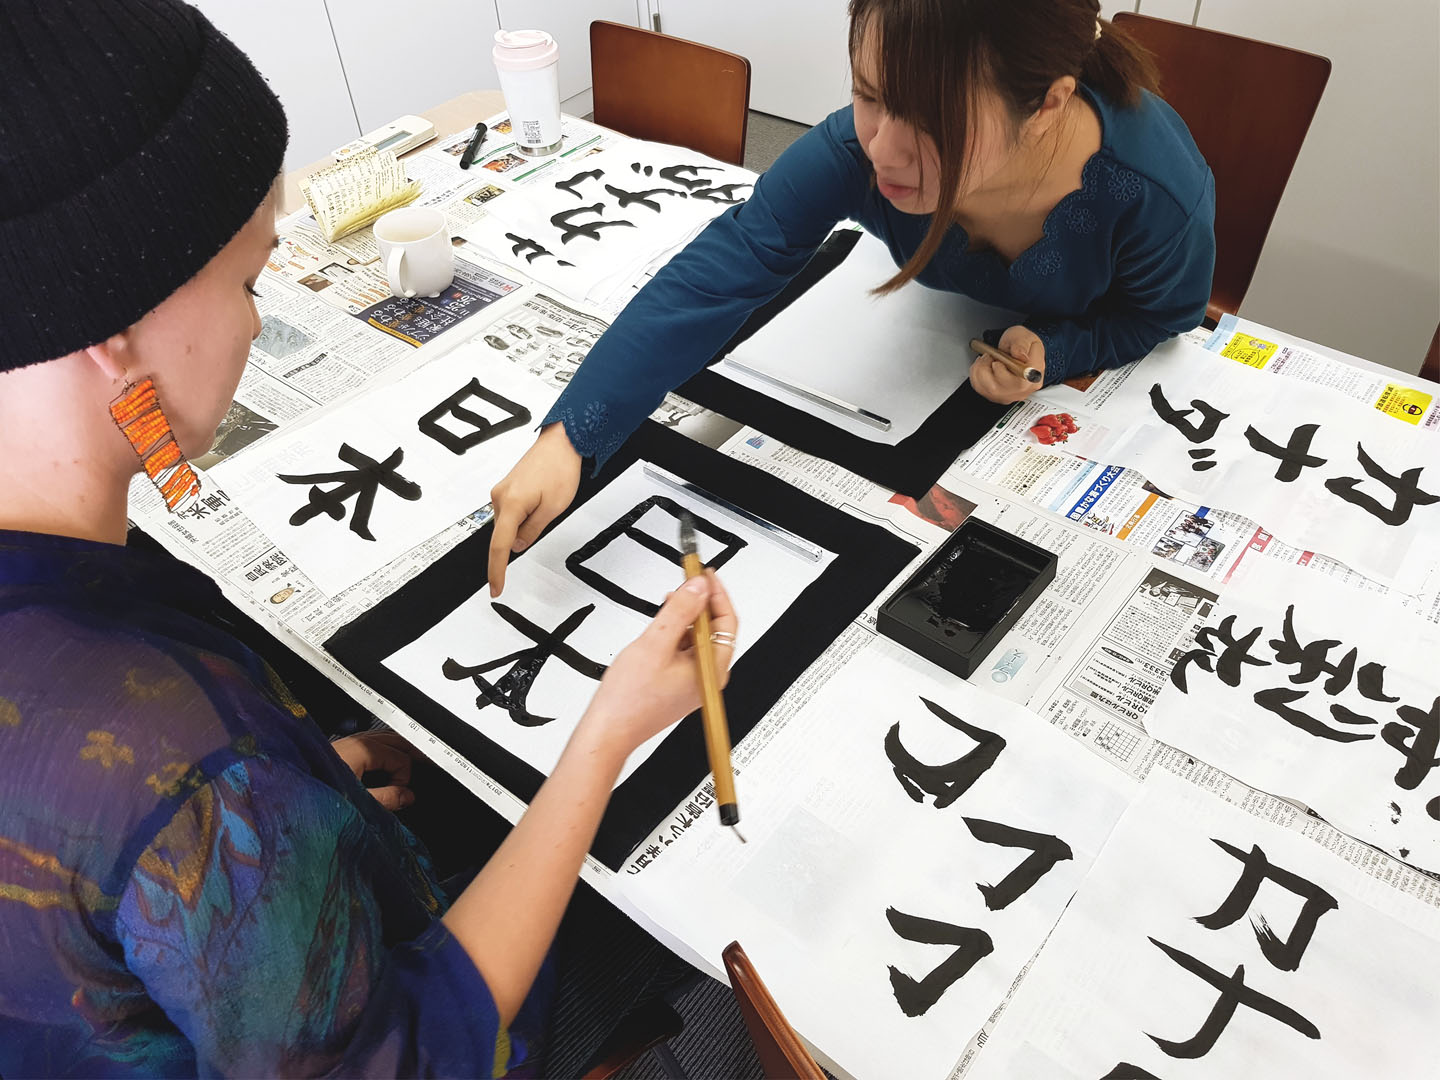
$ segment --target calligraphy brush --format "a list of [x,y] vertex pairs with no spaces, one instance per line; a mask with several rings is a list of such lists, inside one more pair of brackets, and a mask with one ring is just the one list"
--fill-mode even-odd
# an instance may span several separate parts
[[[736,827],[739,819],[730,754],[731,748],[728,723],[720,687],[711,632],[710,614],[707,606],[697,617],[693,626],[694,645],[702,696],[701,710],[709,765],[714,777],[716,797],[722,824],[732,828],[743,844],[746,840]],[[689,514],[682,512],[679,521],[680,546],[683,557],[682,563],[687,581],[705,573],[697,551],[694,523]]]
[[1028,382],[1040,382],[1043,376],[1039,370],[977,338],[971,340],[970,346],[977,354],[1001,363],[1013,374],[1023,378]]

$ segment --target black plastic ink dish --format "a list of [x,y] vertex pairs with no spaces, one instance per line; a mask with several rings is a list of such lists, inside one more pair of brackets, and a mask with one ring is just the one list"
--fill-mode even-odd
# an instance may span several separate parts
[[988,523],[972,518],[965,521],[920,569],[883,603],[877,614],[878,631],[933,663],[968,679],[1056,575],[1057,555]]

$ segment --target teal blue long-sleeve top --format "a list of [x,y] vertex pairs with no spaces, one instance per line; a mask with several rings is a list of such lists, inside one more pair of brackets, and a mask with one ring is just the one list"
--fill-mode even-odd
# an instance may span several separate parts
[[[1061,199],[1045,220],[1043,237],[1010,263],[992,250],[971,250],[965,229],[952,226],[919,282],[1027,315],[1024,323],[1045,345],[1046,383],[1140,359],[1163,340],[1200,324],[1209,298],[1214,264],[1214,180],[1182,120],[1165,102],[1148,92],[1134,108],[1118,107],[1084,85],[1080,88],[1102,124],[1102,146],[1084,166],[1082,187]],[[919,248],[932,218],[900,212],[877,192],[855,131],[852,108],[844,108],[805,134],[760,178],[749,201],[722,214],[640,291],[592,350],[543,423],[562,422],[576,451],[601,465],[659,404],[663,396],[708,363],[755,309],[778,293],[803,267],[837,224],[849,218],[886,244],[899,267]],[[956,363],[970,364],[969,343],[956,341]],[[993,344],[1005,328],[987,334]]]

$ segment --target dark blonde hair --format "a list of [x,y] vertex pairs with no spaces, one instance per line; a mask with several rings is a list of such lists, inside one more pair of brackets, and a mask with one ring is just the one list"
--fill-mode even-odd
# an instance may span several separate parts
[[[1158,77],[1152,58],[1132,37],[1099,19],[1099,0],[849,0],[849,47],[853,66],[866,34],[878,34],[880,45],[874,92],[885,111],[934,139],[940,163],[939,178],[925,178],[944,193],[962,190],[970,135],[981,90],[997,93],[1009,112],[1014,129],[1041,107],[1054,80],[1071,75],[1119,106],[1133,106],[1140,101],[1142,91],[1158,89]],[[941,199],[922,243],[898,273],[876,291],[889,292],[914,279],[933,257],[959,213],[953,202]]]

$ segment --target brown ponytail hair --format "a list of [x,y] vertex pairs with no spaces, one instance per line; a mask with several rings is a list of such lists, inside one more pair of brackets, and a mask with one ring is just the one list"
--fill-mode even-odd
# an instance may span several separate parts
[[[1157,91],[1159,79],[1151,56],[1132,37],[1099,18],[1100,0],[849,0],[849,49],[853,65],[868,34],[878,35],[879,55],[874,91],[886,112],[934,139],[940,162],[940,177],[933,178],[941,192],[962,191],[971,128],[975,125],[975,103],[984,88],[997,93],[1008,109],[1014,133],[1042,105],[1054,80],[1070,74],[1119,107],[1138,105],[1144,90]],[[875,291],[887,294],[915,278],[932,259],[958,215],[958,207],[942,198],[922,244],[896,275]]]

